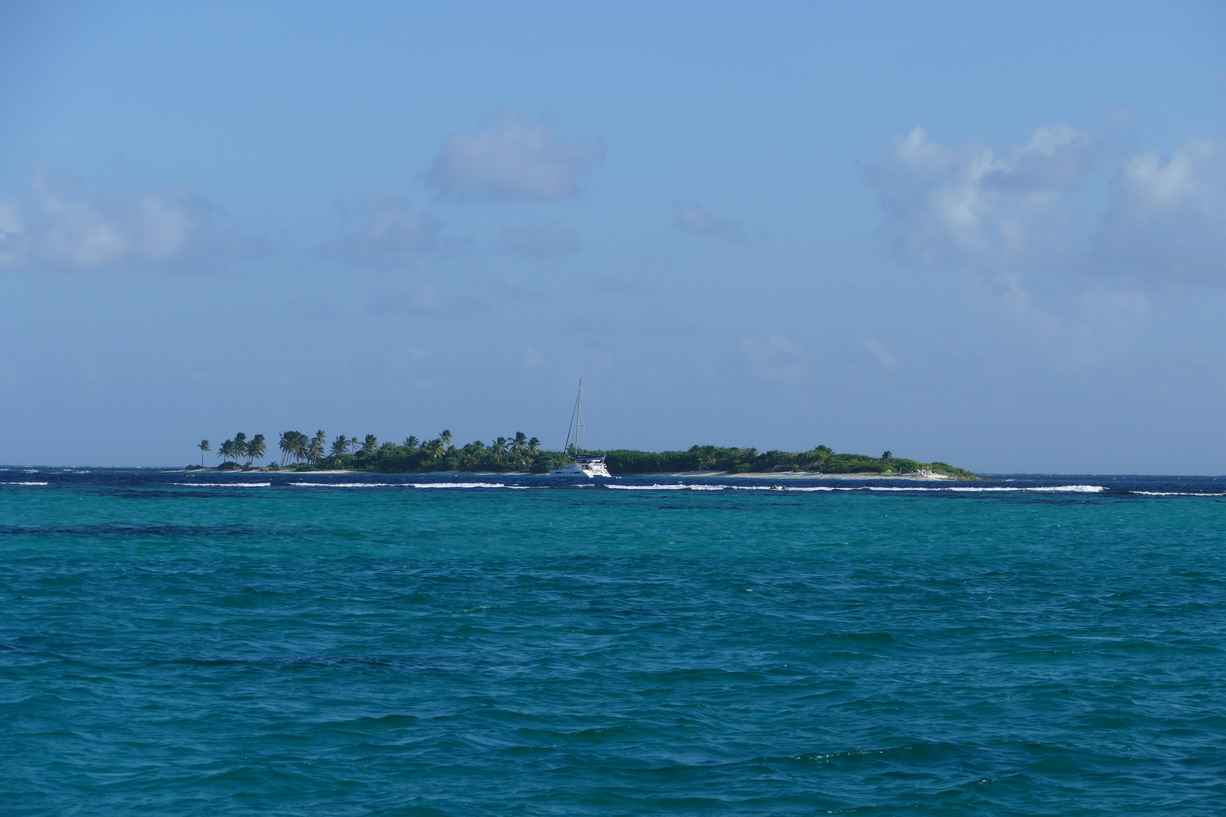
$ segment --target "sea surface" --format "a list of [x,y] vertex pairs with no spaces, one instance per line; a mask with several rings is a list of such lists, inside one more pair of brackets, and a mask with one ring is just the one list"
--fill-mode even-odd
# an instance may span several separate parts
[[959,815],[1220,815],[1226,812],[1226,479],[1201,477],[1001,476],[978,483],[623,479],[604,485],[553,484],[545,477],[431,477],[0,468],[0,812],[4,815]]

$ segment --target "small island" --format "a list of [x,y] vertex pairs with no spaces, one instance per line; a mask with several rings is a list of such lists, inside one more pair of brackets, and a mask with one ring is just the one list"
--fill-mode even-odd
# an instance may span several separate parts
[[[322,429],[311,436],[299,431],[281,432],[278,443],[279,459],[266,465],[255,464],[269,454],[265,435],[239,433],[219,445],[220,471],[364,471],[384,473],[424,473],[459,472],[544,474],[571,461],[577,450],[553,451],[542,449],[539,439],[520,432],[485,443],[479,439],[457,447],[449,429],[426,441],[411,435],[400,442],[380,441],[371,433],[360,439],[341,434],[330,440]],[[613,475],[695,473],[712,476],[761,474],[780,475],[896,477],[977,480],[975,473],[940,462],[926,463],[894,456],[888,449],[879,458],[860,454],[837,453],[823,444],[803,452],[758,451],[754,448],[695,445],[687,450],[652,452],[624,449],[584,452],[601,454]],[[204,455],[213,450],[207,438],[195,446],[201,450],[201,464],[188,466],[188,470],[204,470]]]

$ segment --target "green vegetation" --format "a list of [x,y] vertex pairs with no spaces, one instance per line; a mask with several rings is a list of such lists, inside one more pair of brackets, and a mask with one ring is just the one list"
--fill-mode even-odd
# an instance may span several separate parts
[[618,450],[606,452],[606,463],[612,473],[640,473],[694,471],[715,471],[735,473],[781,473],[802,471],[829,474],[869,473],[876,474],[916,474],[926,472],[965,479],[975,479],[974,473],[942,463],[925,463],[895,457],[888,451],[878,458],[857,454],[840,454],[823,445],[804,452],[787,452],[774,450],[761,453],[752,448],[739,448],[708,446],[693,446],[688,451],[648,452]]
[[[544,451],[538,439],[517,431],[512,437],[498,437],[487,444],[478,440],[456,447],[449,429],[441,432],[437,437],[424,441],[412,436],[399,443],[379,441],[372,433],[361,440],[341,434],[329,441],[323,429],[309,437],[301,431],[285,431],[279,437],[280,462],[264,466],[270,470],[357,470],[390,473],[423,473],[449,471],[514,472],[544,473],[569,463],[574,452]],[[836,453],[824,444],[800,453],[774,450],[760,453],[755,449],[696,445],[685,451],[649,452],[625,449],[602,451],[611,474],[641,474],[698,471],[758,473],[816,472],[826,474],[934,474],[963,479],[975,479],[974,473],[939,462],[927,463],[896,457],[888,449],[880,457]],[[266,457],[267,448],[263,434],[249,438],[240,432],[217,448],[222,470],[252,469],[254,461]],[[210,450],[207,439],[197,446],[203,453]]]

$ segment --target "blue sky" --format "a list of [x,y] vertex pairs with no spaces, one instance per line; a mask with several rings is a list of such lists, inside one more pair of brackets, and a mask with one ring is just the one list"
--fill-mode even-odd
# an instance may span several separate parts
[[60,2],[0,4],[0,463],[64,465],[180,465],[197,459],[196,441],[295,429],[397,440],[452,430],[457,443],[525,432],[561,448],[577,381],[582,376],[592,445],[660,449],[707,444],[880,453],[947,462],[983,472],[1224,473],[1226,403],[1226,47],[1226,5],[1219,2],[667,3],[289,3]]

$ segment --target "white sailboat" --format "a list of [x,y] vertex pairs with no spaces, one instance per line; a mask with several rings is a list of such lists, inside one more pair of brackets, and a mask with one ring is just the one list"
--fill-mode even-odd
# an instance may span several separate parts
[[564,450],[572,453],[573,461],[561,468],[551,470],[548,474],[551,477],[567,477],[588,479],[593,478],[613,478],[606,466],[604,456],[581,453],[580,438],[584,428],[582,417],[582,379],[580,382]]

